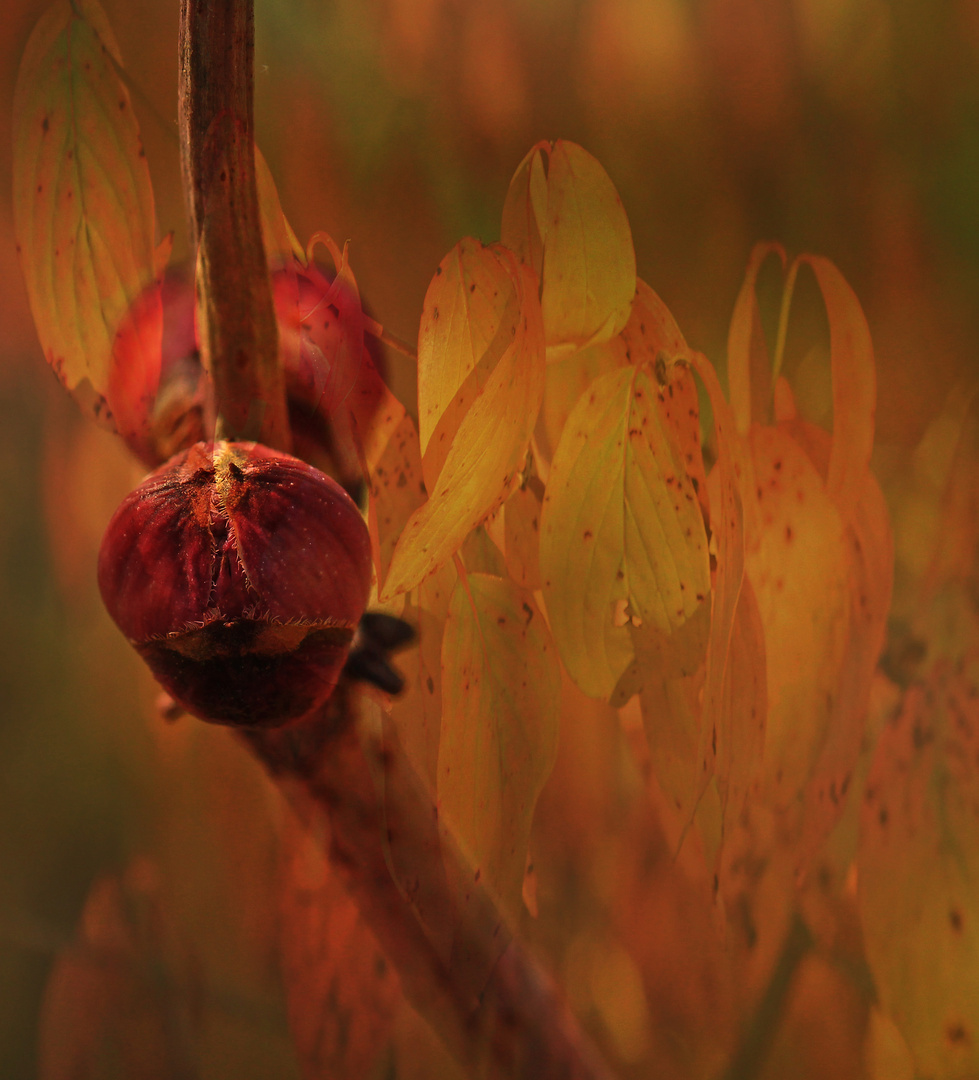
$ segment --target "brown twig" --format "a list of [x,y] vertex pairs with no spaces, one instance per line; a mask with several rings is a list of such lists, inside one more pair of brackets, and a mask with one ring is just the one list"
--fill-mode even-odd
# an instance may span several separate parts
[[[390,731],[381,740],[366,731],[362,709],[370,706],[356,686],[343,682],[317,719],[292,728],[246,734],[247,742],[284,789],[303,818],[325,812],[329,822],[331,864],[340,872],[362,915],[399,974],[406,997],[439,1034],[456,1058],[475,1076],[512,1080],[611,1080],[612,1074],[576,1021],[549,975],[510,931],[496,905],[460,851],[438,824],[438,809]],[[463,912],[448,885],[449,879],[471,881]],[[400,851],[401,874],[393,875]]]
[[202,351],[214,385],[217,438],[259,441],[276,448],[289,450],[290,442],[283,374],[279,363],[277,327],[261,230],[254,161],[252,90],[254,33],[252,0],[181,0],[179,48],[179,123],[183,180],[193,238],[198,250],[198,285]]
[[[327,814],[330,826],[330,855],[368,925],[398,971],[404,991],[461,1062],[476,1075],[532,1080],[609,1080],[609,1072],[573,1018],[551,980],[508,929],[497,908],[438,821],[437,808],[395,741],[365,740],[355,717],[360,691],[344,681],[319,715],[287,730],[245,734],[246,742],[306,814]],[[180,135],[185,190],[194,238],[199,246],[198,309],[204,314],[203,345],[214,385],[218,437],[257,440],[287,450],[289,435],[282,375],[277,358],[276,327],[259,221],[252,135],[252,0],[182,0],[180,40]],[[457,912],[446,869],[454,881],[472,881],[463,910]]]

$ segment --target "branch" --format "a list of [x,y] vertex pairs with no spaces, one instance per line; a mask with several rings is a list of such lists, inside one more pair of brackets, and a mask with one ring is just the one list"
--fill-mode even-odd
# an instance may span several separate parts
[[[246,732],[242,735],[305,816],[325,813],[330,823],[330,860],[342,875],[367,924],[398,971],[405,994],[440,1034],[457,1058],[476,1075],[532,1080],[610,1080],[610,1073],[577,1024],[551,980],[508,929],[495,904],[439,824],[437,808],[395,741],[365,738],[356,716],[365,697],[345,679],[320,714],[283,730]],[[181,0],[179,114],[183,179],[193,237],[198,246],[198,285],[204,355],[214,383],[218,438],[253,439],[288,450],[289,434],[282,373],[278,363],[276,324],[262,239],[254,167],[252,99],[253,23],[251,0]],[[464,909],[457,912],[445,869],[457,880],[473,881]],[[412,890],[402,886],[410,873]]]
[[[439,1034],[452,1053],[472,1075],[517,1080],[612,1080],[612,1074],[576,1021],[550,977],[509,930],[497,907],[455,845],[438,826],[438,810],[396,740],[371,738],[362,711],[372,705],[357,688],[344,681],[316,719],[285,729],[244,733],[244,737],[305,818],[325,813],[331,826],[329,856],[386,955],[397,969],[406,997]],[[447,878],[473,882],[464,911],[457,911]],[[410,878],[401,889],[391,870],[399,849]]]
[[179,51],[179,121],[183,182],[193,238],[198,250],[198,301],[203,357],[215,388],[216,438],[259,441],[276,448],[289,450],[290,441],[283,376],[278,357],[278,333],[261,230],[255,173],[252,94],[254,33],[252,0],[181,0]]

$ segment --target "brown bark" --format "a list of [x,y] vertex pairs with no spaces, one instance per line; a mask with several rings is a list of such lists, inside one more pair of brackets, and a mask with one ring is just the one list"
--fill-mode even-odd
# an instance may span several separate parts
[[291,448],[283,376],[279,362],[277,328],[260,222],[254,159],[253,106],[253,8],[251,0],[182,0],[179,45],[179,125],[183,179],[192,233],[198,252],[198,301],[203,357],[213,382],[217,438],[258,441],[277,449]]

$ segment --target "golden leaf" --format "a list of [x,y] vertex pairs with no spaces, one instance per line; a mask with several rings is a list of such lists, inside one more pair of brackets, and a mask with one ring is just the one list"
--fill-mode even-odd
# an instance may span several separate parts
[[[538,795],[556,760],[561,671],[547,627],[530,594],[505,579],[472,573],[456,585],[446,623],[442,649],[442,732],[438,763],[438,804],[475,868],[475,876],[495,895],[512,921],[519,915],[531,824]],[[469,882],[454,882],[456,889],[465,889]]]
[[634,657],[630,625],[677,648],[670,661],[678,673],[693,671],[704,651],[700,636],[678,634],[709,601],[709,567],[704,523],[672,431],[661,415],[663,391],[646,370],[628,367],[598,378],[571,413],[551,466],[542,512],[540,562],[543,590],[554,636],[569,674],[590,697],[609,697]]
[[13,130],[15,231],[32,311],[46,360],[87,412],[128,435],[156,392],[161,362],[162,309],[159,295],[154,203],[149,173],[128,91],[119,76],[120,54],[107,20],[96,0],[60,0],[41,18],[25,48],[15,92]]
[[[575,143],[559,140],[553,144],[542,143],[534,147],[515,172],[504,205],[501,240],[534,270],[541,282],[541,301],[548,361],[561,359],[579,348],[611,339],[626,325],[636,287],[635,255],[627,216],[613,184],[598,161]],[[546,179],[544,175],[544,153],[547,157]]]
[[[428,501],[413,514],[400,537],[379,597],[384,600],[413,587],[454,555],[472,529],[487,519],[506,497],[523,464],[544,391],[543,337],[534,283],[529,271],[513,262],[509,267],[508,296],[503,311],[516,314],[513,322],[509,314],[492,333],[498,342],[482,354],[498,357],[455,429]],[[432,444],[437,435],[432,435],[425,460],[432,461]],[[481,261],[498,258],[495,252],[479,257]],[[465,378],[475,380],[478,367]],[[452,325],[447,332],[455,337],[458,331]]]

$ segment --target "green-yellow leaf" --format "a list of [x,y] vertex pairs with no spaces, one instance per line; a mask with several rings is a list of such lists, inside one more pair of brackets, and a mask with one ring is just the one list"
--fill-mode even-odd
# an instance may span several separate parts
[[979,668],[974,655],[959,673],[946,666],[934,669],[927,684],[907,691],[902,710],[882,731],[868,779],[862,809],[858,858],[859,902],[866,952],[883,1009],[892,1017],[914,1056],[917,1075],[942,1080],[963,1080],[979,1075],[979,820]]
[[155,393],[159,372],[162,319],[158,294],[143,300],[138,327],[129,326],[121,363],[143,367],[139,375],[112,370],[115,337],[132,305],[156,285],[155,214],[150,177],[128,91],[118,75],[119,52],[107,20],[96,0],[60,0],[41,18],[24,51],[15,93],[13,128],[15,230],[33,316],[46,358],[64,384],[92,416],[108,419],[106,413],[137,409],[132,395],[151,396]]
[[[611,180],[597,160],[575,143],[559,140],[552,145],[539,143],[519,166],[508,191],[502,219],[502,241],[538,273],[541,281],[541,300],[548,360],[558,360],[587,345],[606,341],[618,334],[627,322],[636,286],[635,255],[627,216]],[[544,178],[543,154],[547,154],[547,170]]]
[[460,421],[427,502],[412,515],[400,537],[381,594],[382,601],[413,587],[454,555],[472,529],[483,522],[504,501],[523,466],[544,390],[543,337],[536,291],[530,271],[513,261],[509,286],[515,299],[505,307],[508,312],[515,302],[519,314],[515,324],[500,320],[506,330],[500,355]]
[[691,673],[703,656],[702,634],[680,634],[709,601],[710,586],[707,544],[701,513],[672,430],[662,417],[662,390],[647,370],[628,367],[600,377],[582,397],[569,418],[551,466],[542,511],[540,569],[550,623],[565,666],[580,688],[593,697],[609,697],[634,657],[630,626],[678,650],[669,659],[677,673]]
[[[456,586],[446,623],[442,651],[442,732],[438,763],[438,795],[440,808],[475,866],[475,876],[495,895],[512,921],[519,915],[528,841],[537,798],[556,760],[560,695],[560,668],[550,635],[531,595],[505,579],[473,573]],[[456,882],[454,887],[464,889],[469,882]]]

